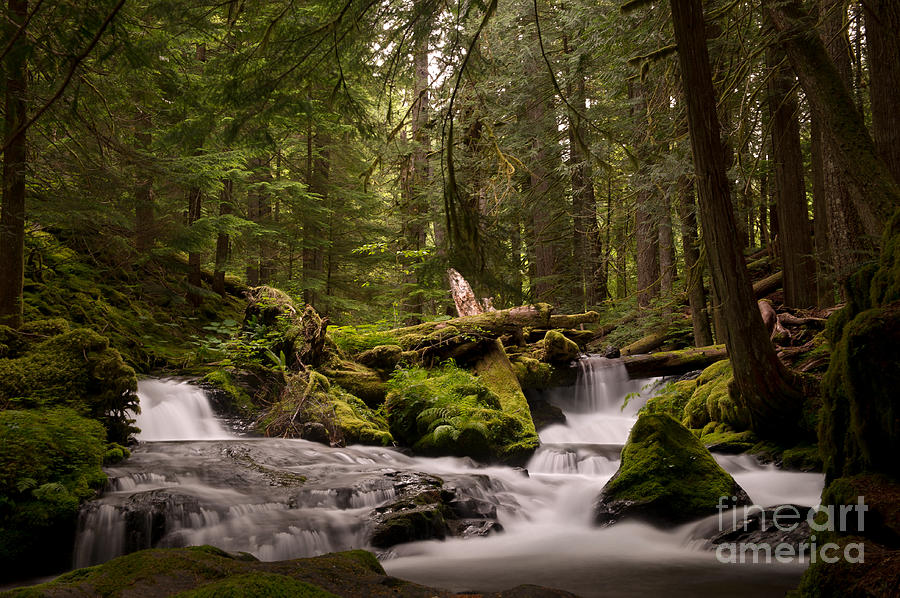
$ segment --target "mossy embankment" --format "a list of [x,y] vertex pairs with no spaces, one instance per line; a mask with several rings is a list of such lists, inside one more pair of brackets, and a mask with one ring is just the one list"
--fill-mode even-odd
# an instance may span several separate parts
[[[91,596],[114,598],[131,596],[152,597],[177,596],[182,598],[229,597],[353,598],[364,596],[375,598],[449,598],[458,594],[388,576],[374,555],[360,549],[286,561],[262,562],[245,553],[231,554],[211,546],[198,546],[187,548],[157,549],[144,550],[114,559],[102,565],[72,571],[50,582],[0,593],[5,598],[23,598],[75,596]],[[534,586],[521,586],[509,590],[475,595],[487,598],[569,598],[575,596],[567,592]]]
[[89,329],[72,327],[63,319],[30,321],[18,330],[0,326],[0,562],[4,563],[0,577],[7,578],[64,569],[68,564],[69,549],[72,544],[79,505],[102,488],[107,479],[101,468],[104,462],[120,460],[129,454],[125,445],[132,430],[126,411],[136,407],[136,373],[109,344],[106,338]]
[[900,386],[900,224],[900,209],[896,209],[885,230],[879,259],[851,275],[844,286],[848,304],[828,320],[826,335],[832,354],[830,364],[822,383],[823,404],[819,427],[819,443],[824,460],[826,476],[823,504],[835,505],[835,509],[863,501],[867,506],[865,529],[835,529],[823,535],[841,545],[857,541],[865,543],[865,562],[850,563],[840,559],[835,563],[816,562],[805,574],[798,593],[803,596],[862,596],[895,595],[900,587],[900,529],[897,510],[900,499],[900,407],[897,390]]

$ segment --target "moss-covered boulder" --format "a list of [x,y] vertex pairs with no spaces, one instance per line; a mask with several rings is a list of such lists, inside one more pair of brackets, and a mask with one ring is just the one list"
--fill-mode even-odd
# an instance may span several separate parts
[[[181,596],[197,597],[216,596],[251,598],[266,597],[330,598],[334,596],[382,598],[450,598],[456,594],[446,590],[430,588],[389,576],[372,553],[360,549],[286,561],[260,562],[245,554],[230,554],[211,546],[198,546],[188,548],[148,549],[117,558],[102,565],[73,571],[47,583],[0,593],[5,598],[23,598],[77,596],[116,598],[123,596],[144,596],[148,597]],[[521,586],[507,591],[482,594],[486,598],[570,598],[575,596],[567,592],[531,586]]]
[[33,321],[18,331],[7,329],[1,334],[8,349],[6,358],[0,360],[0,408],[14,407],[25,408],[66,406],[82,416],[101,421],[106,426],[110,440],[125,444],[133,429],[129,425],[126,410],[135,410],[137,405],[136,391],[137,382],[134,370],[124,363],[120,354],[109,346],[109,340],[90,329],[82,328],[70,329],[65,320]]
[[527,354],[509,355],[509,357],[513,370],[523,390],[540,390],[568,386],[572,386],[576,383],[578,369],[570,364],[553,364],[547,363]]
[[692,433],[669,415],[645,413],[639,416],[623,449],[620,468],[602,491],[595,506],[594,515],[595,522],[600,525],[607,525],[623,519],[639,519],[662,525],[674,525],[715,513],[721,497],[725,497],[723,503],[731,505],[751,504],[749,498],[731,476],[720,467],[701,443]]
[[390,447],[394,441],[384,417],[367,406],[363,401],[339,387],[334,385],[322,374],[312,371],[306,376],[295,374],[286,376],[284,388],[280,397],[259,419],[258,425],[265,434],[271,436],[306,438],[316,441],[324,441],[326,436],[321,434],[323,428],[327,433],[328,443],[334,445],[365,444]]
[[656,395],[648,400],[644,407],[642,407],[642,411],[648,413],[665,413],[679,420],[683,418],[686,407],[697,387],[697,380],[684,380],[666,384],[661,390],[657,391]]
[[577,359],[580,354],[580,350],[577,344],[556,330],[548,330],[543,340],[542,360],[551,363],[566,363]]
[[735,429],[742,430],[749,428],[749,412],[733,397],[734,381],[730,361],[724,360],[715,363],[706,368],[696,381],[696,387],[685,407],[682,421],[686,427],[701,429],[712,421],[727,423]]
[[[397,440],[421,454],[436,455],[468,456],[479,460],[518,462],[534,451],[538,444],[538,439],[532,422],[524,416],[528,408],[524,396],[518,397],[508,384],[501,396],[481,378],[451,364],[430,371],[419,367],[398,370],[390,380],[390,391],[386,403],[386,412],[391,432]],[[509,408],[508,412],[504,407],[504,400]],[[510,372],[513,382],[516,377]]]
[[699,432],[699,440],[712,452],[735,454],[743,453],[751,450],[759,441],[753,432],[748,430],[736,431],[727,424],[720,422],[710,422]]
[[107,452],[106,433],[101,423],[83,417],[70,408],[57,407],[49,409],[9,409],[0,411],[0,563],[0,579],[40,574],[65,568],[68,564],[80,502],[91,497],[106,483],[106,477],[101,468]]

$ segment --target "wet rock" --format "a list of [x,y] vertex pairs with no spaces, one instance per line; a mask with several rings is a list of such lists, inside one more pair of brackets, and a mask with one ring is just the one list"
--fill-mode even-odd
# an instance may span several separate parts
[[675,525],[716,513],[720,497],[729,497],[728,504],[739,506],[752,504],[749,497],[730,475],[721,468],[706,449],[692,433],[669,415],[642,413],[633,428],[622,452],[622,460],[619,469],[600,494],[594,508],[594,520],[599,525],[608,525],[623,519],[638,519],[659,525]]
[[792,505],[779,505],[762,510],[758,508],[739,508],[724,512],[721,517],[717,517],[714,533],[706,538],[711,546],[726,544],[767,544],[773,547],[780,544],[791,544],[799,553],[801,543],[808,542],[811,531],[806,518],[811,507]]
[[540,430],[551,425],[558,424],[566,424],[566,415],[562,410],[545,399],[527,395],[529,400],[528,402],[532,417],[536,430]]
[[609,359],[613,359],[621,357],[620,349],[616,347],[611,345],[607,345],[600,353],[601,356]]
[[300,435],[302,439],[327,445],[330,445],[330,435],[326,427],[322,423],[316,422],[307,422],[302,425]]
[[448,486],[439,478],[425,474],[402,472],[389,472],[386,476],[395,480],[393,488],[397,499],[373,510],[374,525],[370,538],[371,544],[378,548],[385,548],[406,542],[431,539],[443,539],[448,536],[463,537],[483,536],[502,531],[502,527],[497,520],[497,510],[495,505],[487,501],[464,495],[465,490]]

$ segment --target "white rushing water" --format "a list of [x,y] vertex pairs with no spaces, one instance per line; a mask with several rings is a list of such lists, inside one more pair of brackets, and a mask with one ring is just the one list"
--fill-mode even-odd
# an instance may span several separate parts
[[[617,470],[621,448],[641,406],[653,392],[654,380],[629,380],[621,362],[594,358],[582,360],[577,387],[549,392],[549,399],[567,414],[567,422],[541,431],[542,445],[524,471],[502,466],[480,467],[469,459],[411,457],[390,449],[371,447],[332,448],[300,440],[233,438],[219,425],[201,391],[173,381],[145,381],[141,386],[143,442],[128,461],[109,470],[109,491],[83,511],[76,549],[76,566],[99,563],[122,553],[150,546],[178,546],[207,543],[232,551],[247,551],[264,560],[280,560],[366,546],[373,508],[393,500],[397,477],[424,473],[439,476],[447,486],[494,506],[505,532],[476,538],[416,542],[399,545],[378,556],[391,575],[453,590],[493,591],[527,583],[558,587],[585,596],[708,595],[779,596],[796,584],[804,567],[798,563],[759,565],[724,564],[692,537],[693,524],[665,530],[638,523],[621,523],[601,530],[591,525],[593,503],[603,486]],[[822,475],[782,471],[747,456],[716,456],[758,504],[817,505],[823,484]],[[151,440],[183,440],[179,442],[145,442]],[[623,410],[624,398],[633,394]]]
[[137,393],[140,400],[141,412],[135,416],[136,426],[142,430],[137,436],[137,440],[146,441],[199,440],[218,440],[231,438],[235,436],[227,431],[215,415],[203,390],[187,383],[170,380],[141,380],[138,385]]

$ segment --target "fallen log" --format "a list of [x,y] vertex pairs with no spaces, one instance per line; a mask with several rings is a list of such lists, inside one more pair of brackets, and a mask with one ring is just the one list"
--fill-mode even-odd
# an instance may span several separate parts
[[783,271],[779,271],[753,284],[753,290],[755,298],[759,299],[779,289],[782,285],[783,277]]
[[647,353],[659,347],[665,342],[668,331],[668,327],[666,327],[641,338],[641,339],[621,348],[620,353],[623,356],[633,355]]
[[725,345],[715,345],[706,347],[661,352],[650,354],[625,356],[620,359],[632,378],[641,378],[657,376],[682,374],[693,370],[702,369],[717,361],[728,358]]

